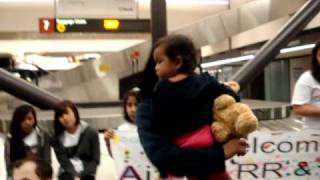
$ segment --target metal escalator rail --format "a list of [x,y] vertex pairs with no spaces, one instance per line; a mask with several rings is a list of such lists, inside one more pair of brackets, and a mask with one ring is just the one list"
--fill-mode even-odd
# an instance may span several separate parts
[[62,99],[52,94],[51,93],[41,89],[21,79],[17,78],[8,72],[0,68],[0,89],[12,95],[30,103],[42,109],[53,109],[57,103],[61,101]]
[[279,52],[280,48],[284,46],[297,34],[317,15],[320,10],[320,0],[308,0],[296,13],[283,27],[276,35],[267,42],[264,45],[256,54],[255,58],[247,62],[231,79],[237,81],[243,89],[247,85],[256,77],[261,73],[266,65],[273,59],[274,59]]

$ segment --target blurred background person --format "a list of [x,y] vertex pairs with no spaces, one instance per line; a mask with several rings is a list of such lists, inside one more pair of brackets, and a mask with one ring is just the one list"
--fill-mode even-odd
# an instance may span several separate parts
[[311,70],[306,71],[301,75],[296,83],[291,101],[293,108],[294,112],[298,115],[303,116],[304,124],[304,129],[320,129],[320,42],[318,42],[312,51]]
[[[138,90],[130,90],[124,95],[123,100],[123,104],[124,116],[125,122],[120,125],[117,129],[117,130],[122,131],[130,131],[137,132],[136,119],[136,115],[137,105],[139,102],[139,94]],[[111,129],[106,129],[104,133],[104,138],[106,142],[107,146],[110,156],[112,156],[112,154],[110,144],[110,137],[111,139],[114,135],[114,131]]]
[[34,157],[29,157],[16,161],[13,166],[13,180],[52,180],[53,170],[51,166],[50,163],[47,162],[41,159]]
[[6,139],[5,146],[5,157],[6,163],[7,175],[9,179],[12,175],[12,166],[15,161],[31,156],[36,156],[40,158],[49,163],[51,163],[50,142],[50,138],[47,132],[37,126],[37,118],[36,113],[33,107],[29,105],[21,105],[15,109],[10,125],[10,131]]

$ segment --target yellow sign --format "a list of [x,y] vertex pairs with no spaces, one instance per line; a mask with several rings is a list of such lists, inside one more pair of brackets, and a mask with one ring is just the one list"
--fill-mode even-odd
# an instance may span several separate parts
[[105,19],[104,22],[104,28],[107,30],[115,30],[119,29],[120,23],[120,21],[115,19]]
[[121,137],[116,134],[114,134],[114,135],[111,139],[113,144],[118,145],[121,141]]
[[111,65],[107,64],[100,64],[99,67],[100,72],[109,72],[111,69]]

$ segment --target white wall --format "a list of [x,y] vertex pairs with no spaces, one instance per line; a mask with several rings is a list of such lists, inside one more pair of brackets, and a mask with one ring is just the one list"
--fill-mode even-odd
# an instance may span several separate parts
[[13,3],[15,2],[10,3],[0,2],[0,32],[38,32],[38,19],[41,17],[54,17],[54,5],[53,1],[43,0],[44,2],[40,3],[36,3],[28,2],[23,3],[19,2],[20,3]]

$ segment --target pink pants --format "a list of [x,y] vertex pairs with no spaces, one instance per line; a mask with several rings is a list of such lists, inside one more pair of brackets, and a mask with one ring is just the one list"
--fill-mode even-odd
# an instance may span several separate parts
[[[184,148],[192,148],[196,149],[208,147],[214,144],[214,140],[211,127],[209,125],[205,125],[199,129],[184,135],[176,139],[174,143],[178,146]],[[222,172],[218,173],[210,173],[206,176],[206,180],[227,180],[229,179],[229,175],[225,172]],[[180,177],[176,177],[169,174],[169,180],[177,180],[182,178]],[[197,179],[197,177],[188,177],[189,180]]]

